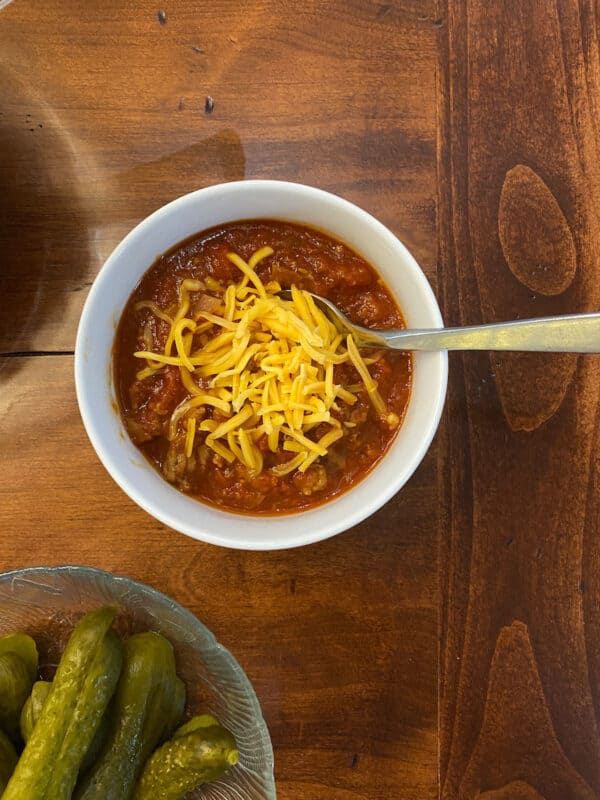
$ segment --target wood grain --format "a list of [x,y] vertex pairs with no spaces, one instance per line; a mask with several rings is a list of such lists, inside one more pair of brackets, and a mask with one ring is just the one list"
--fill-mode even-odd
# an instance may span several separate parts
[[[286,4],[276,0],[242,4],[221,0],[208,4],[182,0],[161,3],[165,24],[158,23],[157,6],[137,1],[17,0],[0,13],[0,352],[27,355],[0,359],[0,451],[4,459],[0,492],[0,568],[74,562],[94,565],[147,582],[188,606],[237,657],[256,688],[274,742],[278,798],[292,800],[420,800],[437,797],[438,479],[435,447],[405,490],[369,521],[329,542],[283,553],[245,553],[204,545],[166,529],[135,506],[110,480],[88,443],[76,408],[71,356],[34,356],[38,351],[72,351],[80,309],[94,276],[118,240],[145,215],[177,195],[216,182],[255,177],[302,181],[336,191],[375,214],[405,241],[435,284],[436,109],[434,0]],[[211,114],[204,111],[208,94],[215,101]]]
[[109,478],[90,447],[77,412],[70,357],[24,358],[18,369],[12,370],[14,358],[0,360],[2,430],[0,444],[4,465],[0,496],[2,569],[38,564],[81,563],[100,567],[141,580],[174,597],[195,613],[237,657],[254,684],[273,738],[279,798],[388,798],[398,791],[406,798],[435,798],[437,791],[436,681],[437,671],[437,578],[435,558],[437,529],[426,509],[434,508],[437,490],[435,457],[432,452],[409,487],[380,513],[343,536],[317,545],[283,552],[247,553],[205,545],[165,528],[134,505]]
[[[598,444],[600,366],[597,357],[470,354],[455,359],[448,406],[449,424],[441,451],[441,473],[445,490],[442,559],[444,568],[440,727],[442,799],[517,798],[559,800],[600,796],[598,716],[598,580],[588,581],[598,570]],[[596,118],[599,77],[596,7],[570,0],[553,4],[531,0],[514,3],[449,0],[438,12],[447,22],[440,36],[439,110],[440,132],[439,277],[446,319],[458,325],[595,309],[600,305],[598,200],[599,178]]]
[[71,352],[83,300],[104,259],[124,234],[145,215],[177,195],[211,183],[255,177],[297,180],[330,189],[358,203],[388,225],[412,250],[438,293],[447,323],[461,324],[600,308],[600,153],[600,11],[595,0],[337,0],[289,5],[280,0],[142,3],[137,0],[109,0],[101,5],[79,0],[16,0],[0,14],[0,355],[0,430],[4,480],[0,484],[0,568],[72,562],[94,565],[150,583],[192,609],[234,653],[254,683],[274,740],[278,797],[288,800],[585,800],[600,797],[600,459],[600,366],[596,356],[454,354],[446,415],[436,443],[409,484],[378,514],[340,537],[300,550],[272,553],[228,552],[173,533],[143,513],[111,482],[85,437],[74,395]]
[[[337,0],[324,4],[311,0],[291,13],[281,0],[261,0],[243,8],[229,0],[210,3],[164,2],[167,22],[160,26],[155,7],[142,2],[109,0],[100,6],[85,0],[51,1],[44,8],[41,25],[39,3],[21,0],[3,11],[0,32],[0,214],[0,250],[3,255],[0,289],[8,307],[0,319],[0,352],[72,349],[81,305],[95,274],[122,236],[147,214],[179,195],[210,184],[246,178],[277,178],[308,183],[332,190],[365,207],[394,229],[434,279],[435,173],[435,55],[434,0],[387,3]],[[215,100],[213,113],[204,113],[207,94]]]

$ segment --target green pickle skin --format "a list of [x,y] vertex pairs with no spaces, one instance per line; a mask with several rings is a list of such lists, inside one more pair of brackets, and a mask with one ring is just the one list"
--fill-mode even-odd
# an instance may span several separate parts
[[0,728],[16,745],[19,741],[20,729],[20,717],[22,709],[30,694],[33,682],[30,675],[29,667],[17,653],[8,651],[0,654]]
[[168,712],[164,733],[164,739],[171,736],[180,722],[183,715],[186,698],[186,691],[184,682],[178,677],[176,677],[173,689],[173,701],[172,706]]
[[[51,681],[38,681],[33,685],[31,694],[22,709],[20,723],[21,735],[25,744],[29,739],[34,727],[41,714],[43,706],[52,686]],[[90,768],[97,758],[107,738],[110,726],[110,715],[111,709],[109,704],[80,766],[80,774],[84,773]]]
[[41,715],[44,704],[50,691],[52,685],[50,681],[37,681],[33,684],[31,692],[22,709],[20,719],[20,728],[23,741],[27,743],[38,720]]
[[123,663],[123,649],[122,642],[114,632],[109,631],[102,642],[83,684],[82,690],[66,733],[46,791],[47,800],[70,800],[81,766],[99,728],[110,699],[114,693]]
[[239,759],[234,737],[213,718],[206,715],[198,719],[200,723],[196,724],[194,719],[182,726],[169,741],[156,750],[147,763],[137,784],[133,800],[182,800],[188,792],[204,783],[218,779]]
[[165,736],[173,723],[175,704],[182,710],[185,696],[175,670],[175,661],[172,646],[165,638],[155,633],[141,633],[131,636],[125,643],[124,664],[112,707],[112,724],[108,739],[96,762],[87,774],[75,795],[80,800],[129,800],[142,767],[156,746]]
[[10,633],[0,637],[0,655],[9,652],[17,654],[27,666],[29,672],[31,683],[35,682],[38,673],[39,657],[36,644],[32,637],[23,633]]
[[[61,754],[64,740],[67,735],[85,686],[88,673],[92,667],[116,613],[115,608],[101,608],[86,614],[80,621],[71,635],[59,663],[50,692],[45,702],[40,716],[2,796],[2,800],[55,800],[46,793]],[[59,761],[60,765],[64,767],[64,761]]]
[[16,765],[18,758],[15,748],[9,738],[0,730],[0,797],[5,788]]

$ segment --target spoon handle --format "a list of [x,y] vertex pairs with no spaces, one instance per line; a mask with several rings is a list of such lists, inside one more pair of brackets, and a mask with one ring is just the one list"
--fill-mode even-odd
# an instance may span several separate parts
[[474,326],[467,327],[424,330],[394,331],[377,331],[378,335],[386,341],[388,348],[431,351],[440,350],[541,351],[556,352],[600,353],[600,313],[586,313]]

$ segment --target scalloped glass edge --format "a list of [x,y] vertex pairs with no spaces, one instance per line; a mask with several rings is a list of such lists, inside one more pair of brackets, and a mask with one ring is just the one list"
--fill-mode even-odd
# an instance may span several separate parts
[[[199,638],[203,640],[211,652],[217,652],[225,668],[230,671],[249,701],[264,762],[264,767],[259,776],[254,770],[248,770],[248,775],[264,781],[264,800],[276,800],[276,790],[274,776],[274,755],[270,735],[255,691],[250,681],[239,663],[230,651],[218,641],[213,633],[190,611],[172,598],[147,584],[97,568],[83,565],[65,565],[49,566],[39,565],[6,571],[0,574],[0,589],[11,586],[12,582],[20,579],[28,580],[35,584],[36,580],[47,574],[63,575],[85,581],[87,577],[93,581],[102,580],[124,590],[166,606],[179,617],[188,629],[196,631]],[[219,782],[207,785],[215,788],[217,797],[228,798],[227,787]],[[201,789],[197,797],[204,796]],[[236,797],[241,796],[236,788]]]

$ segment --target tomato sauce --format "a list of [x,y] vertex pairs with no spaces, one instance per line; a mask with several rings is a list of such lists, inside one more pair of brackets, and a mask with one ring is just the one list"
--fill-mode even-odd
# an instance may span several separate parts
[[[117,332],[114,350],[115,381],[121,414],[131,438],[148,459],[175,487],[199,500],[224,509],[251,514],[280,514],[314,507],[346,491],[362,479],[384,455],[399,429],[411,392],[412,355],[403,352],[362,350],[362,356],[379,356],[368,368],[389,411],[398,416],[400,425],[392,427],[375,413],[365,391],[360,392],[354,406],[341,405],[337,416],[341,423],[349,422],[345,435],[303,473],[297,471],[277,477],[270,468],[291,458],[288,452],[273,453],[259,441],[264,457],[263,472],[253,477],[239,461],[231,464],[202,444],[193,459],[187,459],[180,439],[171,443],[167,437],[168,422],[175,407],[190,395],[181,382],[178,366],[167,366],[155,375],[139,380],[136,376],[143,363],[132,355],[137,350],[163,351],[170,326],[146,308],[135,309],[139,301],[152,301],[164,312],[177,307],[179,286],[186,277],[208,282],[209,286],[202,296],[203,303],[218,302],[222,295],[210,288],[210,278],[224,287],[240,280],[240,272],[225,256],[234,251],[247,261],[256,250],[269,245],[275,253],[260,263],[255,270],[263,282],[278,281],[284,289],[293,285],[331,299],[352,321],[370,328],[404,328],[402,315],[390,293],[373,268],[346,245],[315,229],[275,220],[248,220],[223,225],[191,237],[158,258],[145,274],[126,305]],[[350,363],[335,367],[334,383],[357,384],[359,375]],[[316,441],[321,434],[318,426],[308,435]],[[219,411],[210,409],[206,413],[218,419]]]

